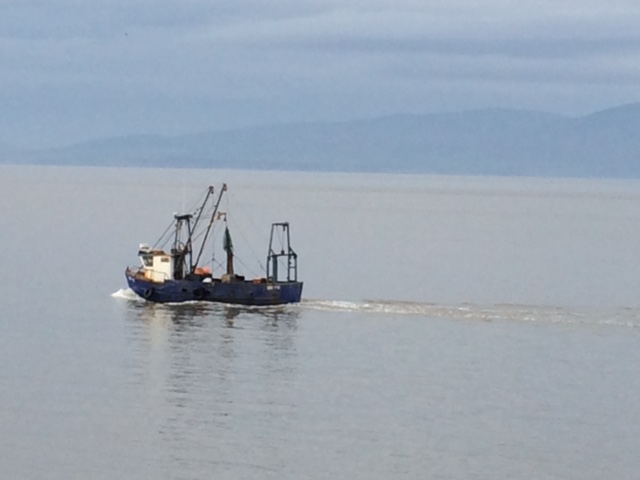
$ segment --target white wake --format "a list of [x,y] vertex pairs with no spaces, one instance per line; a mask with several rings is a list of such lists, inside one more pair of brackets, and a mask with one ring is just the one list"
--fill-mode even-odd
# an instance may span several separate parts
[[367,300],[361,302],[320,300],[303,300],[302,305],[305,309],[330,312],[363,313],[379,315],[408,316],[446,318],[485,321],[507,320],[525,322],[546,322],[566,324],[577,324],[612,325],[630,327],[640,327],[640,309],[628,307],[615,307],[606,309],[582,308],[569,308],[553,306],[522,305],[510,304],[481,305],[471,304],[447,305],[421,302],[401,301]]
[[112,297],[117,298],[134,301],[145,301],[137,295],[132,289],[128,288],[123,288],[125,289],[120,289],[117,291],[111,294]]
[[[605,325],[631,327],[640,327],[640,309],[633,307],[622,307],[605,309],[581,308],[571,308],[552,306],[504,304],[486,305],[468,304],[450,305],[421,302],[385,300],[346,301],[334,300],[304,299],[300,304],[265,307],[242,307],[243,311],[263,313],[268,310],[276,312],[296,310],[300,312],[309,311],[379,315],[403,317],[408,316],[428,318],[444,318],[483,321],[509,321],[551,323],[583,325]],[[112,293],[112,297],[135,302],[147,302],[128,288],[124,288]],[[210,302],[192,301],[186,303],[212,306]],[[170,303],[162,305],[168,307],[185,305],[185,303]],[[238,306],[226,305],[232,309]]]

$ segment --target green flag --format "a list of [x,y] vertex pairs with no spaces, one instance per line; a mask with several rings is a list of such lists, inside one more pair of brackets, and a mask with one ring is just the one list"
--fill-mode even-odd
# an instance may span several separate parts
[[225,227],[224,240],[223,246],[224,250],[228,252],[233,251],[233,245],[230,233],[228,227]]

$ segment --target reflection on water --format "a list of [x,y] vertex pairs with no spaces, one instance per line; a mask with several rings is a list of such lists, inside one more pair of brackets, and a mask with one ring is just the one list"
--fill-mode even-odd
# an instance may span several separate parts
[[415,301],[374,300],[352,301],[305,299],[298,305],[274,307],[248,307],[216,304],[196,303],[173,305],[157,305],[143,301],[129,290],[120,290],[112,296],[129,300],[131,308],[146,312],[143,316],[148,323],[166,321],[175,325],[194,325],[194,319],[205,317],[225,318],[229,327],[234,327],[235,320],[244,316],[255,319],[260,317],[265,319],[265,329],[270,321],[276,329],[286,326],[296,328],[296,321],[302,312],[309,311],[336,313],[378,315],[399,318],[406,316],[491,321],[495,320],[534,323],[551,323],[565,325],[591,325],[629,327],[635,328],[640,327],[640,309],[636,307],[567,307],[548,305],[500,304],[443,304]]
[[291,355],[295,353],[295,338],[300,310],[295,306],[284,306],[264,308],[237,306],[199,302],[195,303],[167,305],[135,301],[128,301],[126,305],[126,314],[130,328],[130,339],[140,349],[166,357],[175,364],[181,357],[203,356],[205,361],[209,361],[213,370],[220,368],[220,358],[230,359],[238,355],[237,348],[233,345],[238,341],[242,342],[240,352],[258,349],[266,350],[267,355]]
[[234,328],[236,320],[244,320],[252,322],[259,319],[267,325],[278,328],[282,326],[289,328],[295,328],[295,324],[300,315],[300,309],[296,306],[258,307],[252,307],[202,302],[192,302],[181,304],[157,304],[139,301],[129,301],[127,305],[127,315],[130,321],[142,321],[150,325],[159,323],[179,327],[202,327],[207,322],[224,319],[227,327]]
[[[297,324],[300,312],[296,307],[258,308],[202,303],[163,305],[128,300],[125,304],[129,338],[136,363],[132,365],[131,387],[139,392],[140,409],[155,426],[155,447],[167,455],[161,461],[174,466],[183,465],[185,478],[201,478],[218,469],[229,468],[230,463],[253,476],[256,465],[247,464],[244,456],[231,450],[237,429],[242,427],[244,420],[237,417],[238,412],[260,412],[260,422],[281,422],[296,406],[290,388],[297,383],[299,363],[296,347]],[[202,442],[215,443],[215,438],[226,438],[226,443],[220,444],[208,459],[204,460],[198,444]],[[259,433],[260,427],[251,426]]]

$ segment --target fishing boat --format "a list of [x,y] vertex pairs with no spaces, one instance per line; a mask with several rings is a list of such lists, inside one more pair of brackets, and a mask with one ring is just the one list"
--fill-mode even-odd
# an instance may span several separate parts
[[[138,254],[141,266],[126,268],[125,275],[130,289],[145,300],[158,303],[199,301],[258,306],[277,305],[300,302],[303,285],[297,278],[297,253],[291,248],[289,222],[272,223],[265,271],[265,275],[250,279],[236,273],[234,267],[234,248],[227,222],[227,214],[219,209],[222,197],[227,190],[227,185],[223,184],[214,203],[215,194],[213,185],[209,187],[200,206],[193,213],[175,214],[170,226],[154,246],[140,244]],[[225,272],[216,277],[211,258],[211,265],[204,264],[203,257],[212,230],[220,221],[224,221],[223,244],[226,260]],[[163,239],[167,245],[171,241],[168,251],[161,247]]]

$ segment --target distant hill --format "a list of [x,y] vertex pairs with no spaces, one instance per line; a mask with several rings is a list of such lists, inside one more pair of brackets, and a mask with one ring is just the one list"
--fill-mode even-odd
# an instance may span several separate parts
[[576,118],[537,112],[496,109],[421,115],[395,115],[375,119],[341,122],[281,124],[169,137],[145,135],[103,139],[56,149],[23,153],[17,161],[27,163],[78,165],[269,169],[337,171],[404,172],[455,174],[608,177],[640,177],[640,104],[631,104]]

